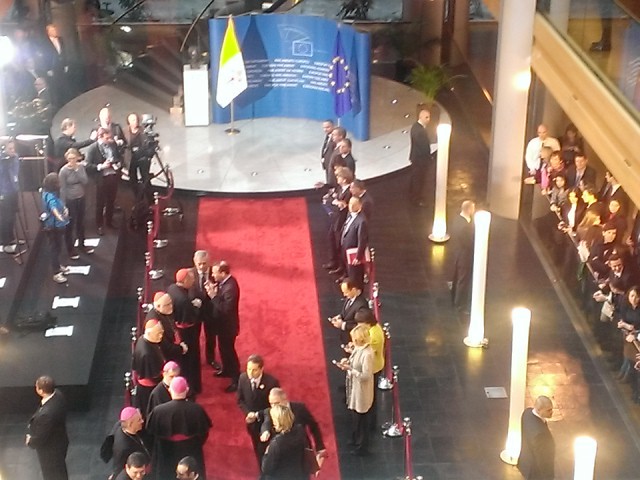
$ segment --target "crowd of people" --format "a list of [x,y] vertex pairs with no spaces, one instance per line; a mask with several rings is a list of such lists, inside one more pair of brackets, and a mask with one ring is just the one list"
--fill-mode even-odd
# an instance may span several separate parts
[[539,184],[542,194],[548,197],[551,211],[557,216],[557,231],[548,233],[549,237],[568,235],[579,255],[578,287],[583,305],[594,326],[594,332],[612,367],[618,371],[618,380],[632,385],[632,399],[640,404],[640,344],[638,340],[640,332],[639,287],[640,283],[639,218],[631,201],[612,172],[606,171],[601,185],[596,185],[596,170],[590,165],[584,149],[584,143],[574,125],[569,125],[560,141],[550,136],[546,125],[539,125],[536,137],[529,142],[526,149],[525,162],[529,175],[525,183]]
[[[258,354],[249,355],[243,371],[235,348],[240,326],[240,286],[226,261],[213,262],[206,249],[194,252],[192,267],[177,269],[173,283],[164,291],[155,292],[152,305],[146,314],[143,330],[135,342],[132,355],[132,376],[135,387],[131,406],[125,406],[102,446],[101,457],[112,465],[111,479],[170,478],[207,478],[203,451],[212,423],[207,411],[197,402],[202,390],[203,365],[210,367],[215,376],[229,378],[226,393],[235,393],[261,474],[264,479],[307,479],[328,455],[318,423],[304,403],[290,401],[277,378],[265,371],[265,360]],[[350,144],[342,127],[324,128],[327,135],[322,148],[322,157],[334,175],[328,174],[322,202],[327,212],[330,243],[329,262],[325,265],[337,278],[344,300],[341,311],[329,319],[345,355],[333,364],[345,373],[345,405],[354,420],[351,441],[354,456],[368,456],[371,431],[375,431],[378,378],[384,367],[384,333],[370,307],[365,290],[368,279],[369,244],[368,224],[373,212],[373,201],[363,182],[353,177],[355,163],[347,150]],[[74,120],[64,119],[59,145],[71,146],[63,153],[68,163],[46,177],[43,198],[51,207],[54,232],[50,241],[59,249],[65,235],[77,240],[82,250],[83,222],[75,213],[75,234],[69,231],[71,212],[83,209],[85,202],[72,200],[83,198],[82,186],[88,182],[87,168],[99,174],[97,196],[104,195],[105,177],[119,178],[115,164],[120,157],[117,142],[102,139],[114,129],[99,128],[97,141],[76,142]],[[44,478],[66,478],[66,446],[55,451],[55,461],[40,459]],[[53,380],[48,378],[46,393],[63,406],[62,392],[53,389]],[[109,225],[109,213],[104,203],[96,219],[96,226]],[[59,407],[52,415],[62,431],[64,427],[64,407]],[[82,163],[79,148],[88,148],[87,161]],[[179,477],[182,466],[195,476]],[[126,142],[129,136],[120,131],[117,136]],[[58,189],[58,182],[65,177],[65,187]],[[201,353],[201,334],[205,351]],[[97,151],[101,160],[93,160]],[[108,111],[100,117],[110,118]]]
[[[97,236],[104,236],[105,228],[116,229],[114,218],[118,188],[123,179],[128,179],[136,200],[149,206],[150,171],[152,152],[147,152],[144,147],[145,137],[137,113],[128,114],[126,131],[117,123],[112,121],[110,109],[104,106],[99,112],[97,125],[86,140],[78,141],[75,137],[77,126],[75,120],[68,118],[63,119],[60,126],[61,133],[54,142],[51,155],[46,158],[49,171],[44,178],[42,185],[41,221],[49,244],[49,258],[52,266],[53,280],[58,283],[67,283],[68,262],[78,260],[81,254],[90,256],[95,250],[85,244],[86,235],[85,218],[88,191],[95,190],[95,229]],[[21,188],[19,177],[20,163],[15,141],[11,139],[3,143],[0,155],[0,246],[3,252],[14,254],[19,251],[19,243],[15,233],[15,222],[18,209],[18,198]]]

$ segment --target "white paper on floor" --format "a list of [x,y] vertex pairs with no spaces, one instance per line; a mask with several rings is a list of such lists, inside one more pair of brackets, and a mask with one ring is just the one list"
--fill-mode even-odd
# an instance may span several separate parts
[[54,327],[50,328],[45,331],[45,337],[65,336],[69,337],[73,335],[74,325],[68,326],[62,326]]
[[73,297],[63,297],[55,296],[53,300],[52,309],[55,309],[65,307],[78,308],[80,298],[79,296]]
[[89,275],[90,269],[90,265],[82,266],[73,266],[69,265],[67,274],[72,274]]

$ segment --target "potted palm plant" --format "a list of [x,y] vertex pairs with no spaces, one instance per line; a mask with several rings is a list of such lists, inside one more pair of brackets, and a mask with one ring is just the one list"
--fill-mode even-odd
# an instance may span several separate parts
[[426,106],[436,118],[431,120],[436,122],[439,115],[439,109],[435,101],[436,97],[441,90],[451,85],[454,80],[463,76],[461,75],[453,75],[446,65],[432,65],[428,66],[422,64],[415,67],[411,72],[408,79],[412,87],[425,95],[426,99],[426,103],[418,105],[418,111]]

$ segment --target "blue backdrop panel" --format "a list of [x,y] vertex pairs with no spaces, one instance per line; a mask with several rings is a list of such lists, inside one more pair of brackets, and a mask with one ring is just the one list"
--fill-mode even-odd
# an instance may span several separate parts
[[[253,15],[234,18],[236,33],[244,58],[249,87],[234,100],[234,119],[273,117],[307,118],[316,120],[337,119],[334,107],[334,92],[330,85],[332,60],[336,51],[336,39],[340,40],[349,74],[350,110],[342,116],[341,123],[357,140],[367,140],[369,135],[370,63],[370,47],[368,34],[356,32],[352,27],[319,17],[292,15]],[[227,24],[227,18],[210,19],[210,42],[214,123],[230,123],[230,107],[222,109],[215,101],[220,51]]]

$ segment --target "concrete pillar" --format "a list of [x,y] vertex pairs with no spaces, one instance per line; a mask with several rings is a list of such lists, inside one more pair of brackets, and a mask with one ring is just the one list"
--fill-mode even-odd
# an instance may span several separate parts
[[518,216],[521,190],[525,141],[525,135],[530,79],[530,59],[532,50],[533,30],[536,0],[504,0],[500,6],[500,11],[495,83],[495,105],[493,115],[488,191],[488,200],[492,213],[515,220]]

